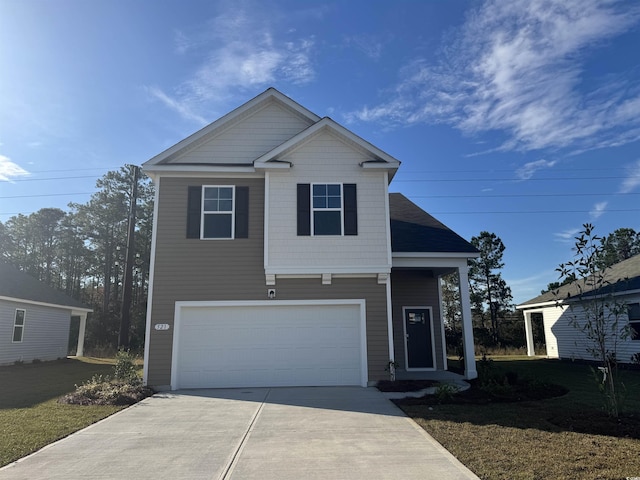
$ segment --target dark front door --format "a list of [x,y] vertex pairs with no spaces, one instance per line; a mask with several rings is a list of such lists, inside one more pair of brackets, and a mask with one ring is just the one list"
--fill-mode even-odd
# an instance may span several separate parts
[[406,307],[404,310],[405,334],[407,361],[407,369],[423,369],[434,368],[434,364],[431,310],[426,308],[414,308]]

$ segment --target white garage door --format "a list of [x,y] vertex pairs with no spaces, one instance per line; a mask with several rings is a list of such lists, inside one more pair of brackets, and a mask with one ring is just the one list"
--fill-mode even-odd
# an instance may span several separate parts
[[348,304],[302,304],[298,302],[250,302],[241,306],[218,302],[196,306],[187,302],[178,306],[174,337],[174,359],[172,369],[172,388],[204,388],[289,386],[366,385],[366,349],[362,301]]

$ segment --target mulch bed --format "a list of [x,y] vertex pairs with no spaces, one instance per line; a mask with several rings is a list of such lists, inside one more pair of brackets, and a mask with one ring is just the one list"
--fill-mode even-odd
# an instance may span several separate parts
[[378,382],[376,386],[381,392],[413,392],[422,390],[437,385],[439,382],[428,380],[396,380],[394,381],[384,380]]
[[549,422],[565,430],[572,431],[580,433],[602,435],[626,438],[640,439],[640,416],[637,414],[622,414],[617,418],[609,416],[603,411],[597,411],[585,411],[574,414],[557,414],[547,419]]

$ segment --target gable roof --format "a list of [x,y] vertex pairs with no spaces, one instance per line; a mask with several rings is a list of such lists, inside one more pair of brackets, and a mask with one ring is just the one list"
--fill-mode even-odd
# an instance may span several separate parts
[[561,286],[559,289],[550,291],[540,295],[518,305],[518,308],[523,307],[560,301],[570,299],[579,295],[582,291],[582,296],[594,296],[600,294],[617,293],[617,294],[640,290],[640,254],[611,266],[605,270],[605,279],[608,283],[605,287],[597,289],[591,289],[585,286],[585,280],[581,279],[566,285]]
[[293,150],[315,135],[324,130],[328,130],[336,134],[348,142],[368,152],[373,158],[369,161],[361,163],[361,166],[365,168],[385,168],[391,170],[390,180],[400,165],[400,161],[366,141],[328,117],[325,117],[320,120],[275,148],[261,156],[254,161],[254,166],[259,167],[268,167],[271,161],[277,160],[277,157]]
[[390,193],[389,198],[391,233],[392,252],[427,252],[450,253],[463,253],[473,257],[477,256],[478,250],[470,243],[416,205],[400,193]]
[[0,262],[0,299],[5,299],[19,301],[24,301],[30,303],[46,304],[52,306],[67,307],[73,310],[78,310],[86,312],[93,311],[79,301],[41,282],[27,274],[6,263]]
[[[195,172],[205,170],[210,172],[213,168],[217,171],[251,172],[255,169],[286,168],[290,166],[287,162],[280,162],[277,157],[295,149],[321,131],[329,130],[354,147],[366,152],[371,159],[361,163],[361,167],[367,169],[372,168],[389,170],[391,179],[401,164],[398,160],[368,142],[328,117],[321,118],[272,87],[261,94],[147,161],[143,163],[143,169],[148,173],[167,171],[182,171]],[[257,158],[240,163],[196,163],[174,162],[177,158],[214,138],[219,133],[223,132],[274,102],[304,120],[308,126]]]
[[143,163],[143,167],[147,170],[153,170],[154,166],[163,164],[195,145],[200,143],[213,136],[219,131],[248,112],[258,107],[259,105],[274,101],[286,107],[310,122],[314,123],[320,120],[320,117],[299,104],[272,87],[208,125],[147,161]]

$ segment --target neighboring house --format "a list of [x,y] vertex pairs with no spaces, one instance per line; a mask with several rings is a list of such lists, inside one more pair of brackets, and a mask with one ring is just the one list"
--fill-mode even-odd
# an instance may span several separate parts
[[401,163],[328,118],[321,118],[272,88],[143,164],[143,169],[155,182],[156,192],[145,353],[145,382],[159,389],[268,386],[367,385],[389,377],[394,365],[402,376],[447,369],[439,283],[440,275],[460,271],[467,379],[476,377],[468,287],[467,260],[477,256],[477,249],[399,194],[388,194],[388,186]]
[[66,358],[68,351],[71,316],[80,316],[80,327],[78,340],[77,355],[82,357],[87,314],[92,311],[78,301],[7,264],[0,262],[0,364],[10,364],[17,361],[28,362],[35,359],[43,361]]
[[596,295],[614,295],[617,302],[626,304],[626,315],[622,315],[619,319],[620,326],[625,328],[628,324],[630,334],[627,339],[618,343],[616,356],[620,362],[629,363],[633,355],[640,353],[640,254],[609,267],[605,272],[607,287],[596,290],[586,288],[583,279],[561,287],[556,291],[547,292],[517,306],[524,313],[528,355],[535,356],[534,347],[536,340],[533,335],[532,321],[543,321],[547,357],[594,360],[587,350],[590,346],[583,332],[570,323],[575,319],[583,323],[584,316],[579,301],[588,301]]

